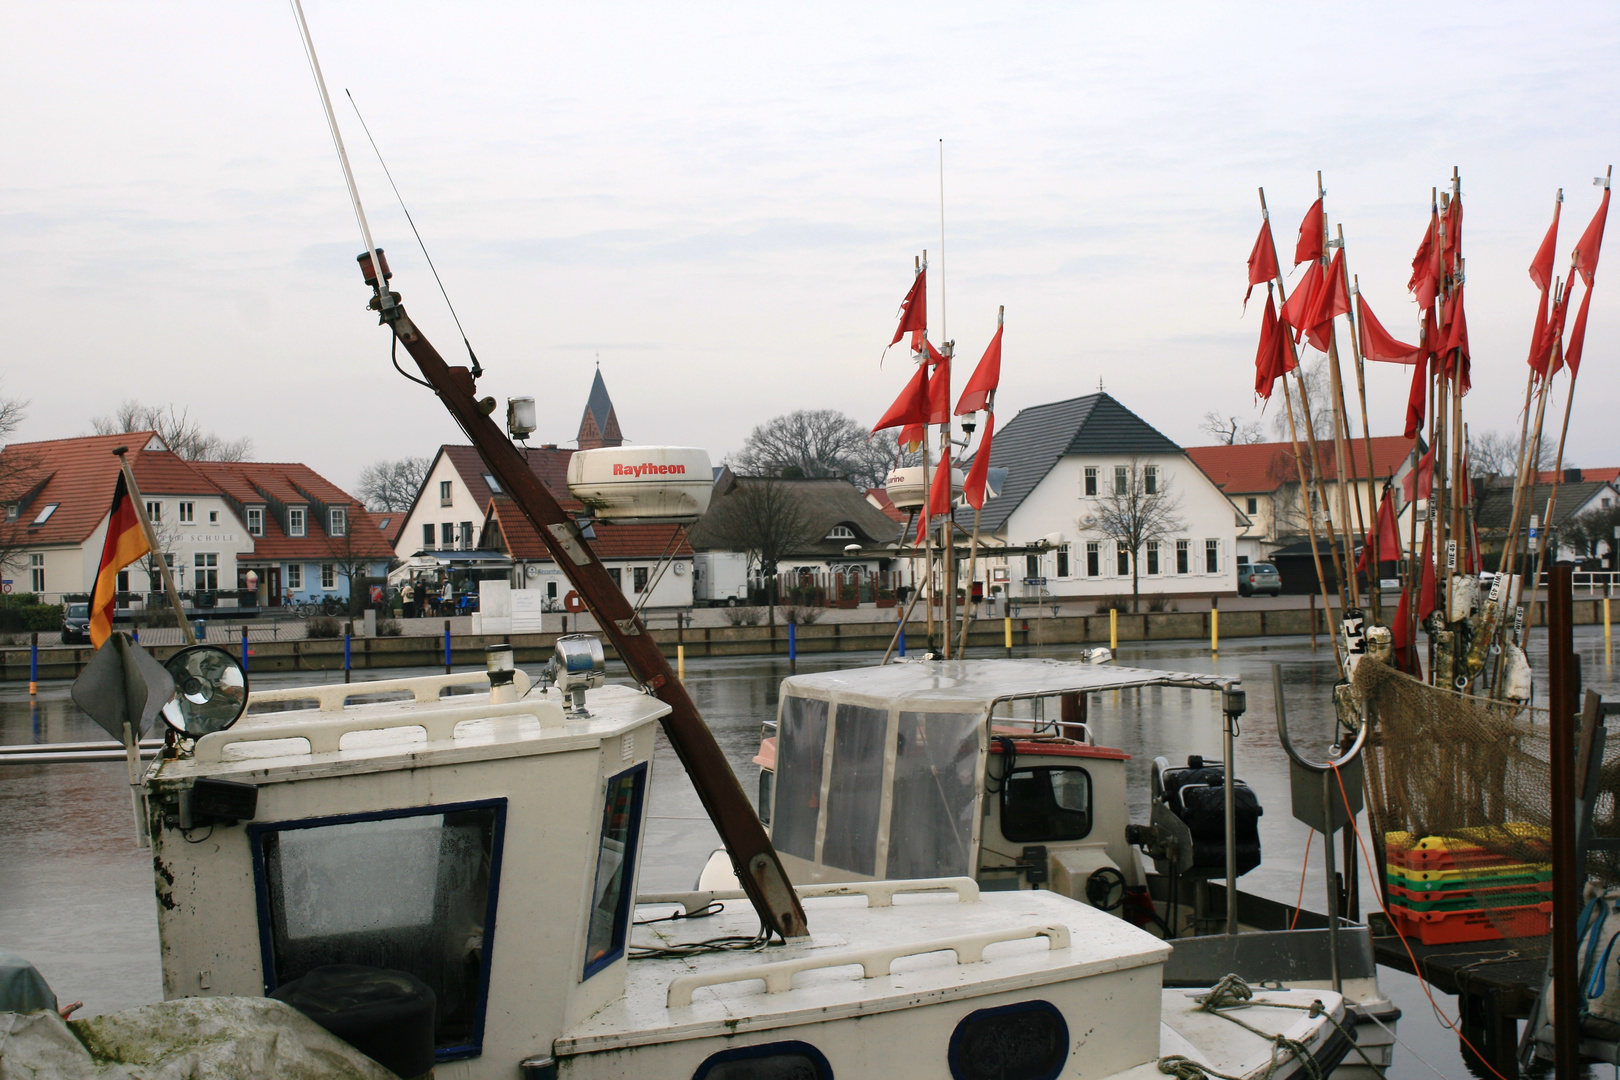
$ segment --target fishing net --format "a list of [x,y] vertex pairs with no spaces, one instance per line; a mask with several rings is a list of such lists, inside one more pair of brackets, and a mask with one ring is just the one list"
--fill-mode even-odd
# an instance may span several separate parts
[[[1375,838],[1383,843],[1389,911],[1406,938],[1427,944],[1501,940],[1525,956],[1544,954],[1551,922],[1550,735],[1546,710],[1465,695],[1423,683],[1368,657],[1358,663],[1354,678],[1355,695],[1368,706],[1372,727],[1365,755],[1370,818]],[[1611,739],[1605,747],[1600,796],[1594,809],[1594,835],[1620,835],[1615,795],[1620,788],[1620,739]],[[1588,858],[1588,875],[1603,885],[1620,884],[1620,865],[1613,854],[1595,852]]]

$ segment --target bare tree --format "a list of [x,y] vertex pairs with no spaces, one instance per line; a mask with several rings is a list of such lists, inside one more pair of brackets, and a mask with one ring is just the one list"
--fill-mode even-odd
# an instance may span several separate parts
[[367,508],[373,511],[405,511],[411,508],[426,476],[431,463],[426,457],[406,457],[398,460],[381,460],[365,467],[360,475],[357,491]]
[[[1560,539],[1572,547],[1579,557],[1597,558],[1602,550],[1613,554],[1616,547],[1616,528],[1620,526],[1620,507],[1611,507],[1589,510],[1570,519],[1559,529]],[[1611,560],[1611,568],[1616,564]]]
[[1213,410],[1205,412],[1199,428],[1226,445],[1250,444],[1262,442],[1264,438],[1262,426],[1258,422],[1250,421],[1241,421],[1237,416],[1224,416],[1219,412]]
[[1113,541],[1118,550],[1129,551],[1132,585],[1132,612],[1137,610],[1139,598],[1139,554],[1148,543],[1165,541],[1185,526],[1179,514],[1181,499],[1172,491],[1170,481],[1157,466],[1143,462],[1140,458],[1131,457],[1125,465],[1116,467],[1111,486],[1098,496],[1094,515],[1089,522],[1081,521],[1081,529],[1088,528]]
[[[1305,388],[1306,400],[1309,404],[1312,429],[1317,440],[1331,440],[1333,436],[1332,396],[1330,376],[1326,368],[1328,358],[1322,357],[1311,363],[1301,365],[1299,369]],[[1307,438],[1305,413],[1299,390],[1299,381],[1290,376],[1279,381],[1285,387],[1293,409],[1295,429],[1303,446]],[[1288,441],[1290,437],[1287,403],[1274,401],[1273,429],[1278,441]]]
[[694,531],[702,530],[694,540],[708,546],[745,552],[765,581],[771,625],[774,625],[777,568],[780,560],[817,538],[807,515],[794,495],[791,486],[774,477],[747,477],[738,479],[736,486],[714,503]]
[[322,522],[324,534],[324,558],[333,564],[335,574],[343,579],[347,587],[348,597],[347,610],[351,616],[362,611],[370,598],[360,595],[360,589],[372,575],[371,568],[374,563],[388,561],[388,556],[378,554],[369,542],[376,531],[375,524],[366,513],[351,505],[337,508],[345,510],[342,532],[335,535],[331,532],[328,522]]
[[[1471,475],[1476,477],[1497,476],[1515,477],[1519,459],[1519,436],[1512,432],[1487,431],[1478,433],[1470,432],[1468,443],[1469,469]],[[1536,450],[1536,471],[1545,471],[1553,468],[1556,460],[1556,446],[1552,439],[1543,435]]]
[[739,471],[758,476],[778,476],[788,478],[844,478],[864,488],[881,486],[888,472],[896,463],[909,464],[911,455],[901,455],[893,430],[872,435],[849,415],[833,410],[798,410],[778,417],[755,427],[730,463]]
[[[0,516],[0,571],[13,571],[23,568],[31,516],[24,513],[23,504],[46,476],[41,462],[37,456],[12,444],[0,451],[0,502],[4,508]],[[0,441],[8,442],[24,421],[29,401],[17,398],[0,396]]]
[[175,406],[148,406],[134,400],[126,400],[110,415],[94,417],[92,426],[96,434],[116,434],[154,430],[176,455],[187,460],[220,461],[241,461],[251,459],[252,441],[248,438],[229,440],[215,433],[204,431],[200,423],[189,416],[189,407],[176,410]]

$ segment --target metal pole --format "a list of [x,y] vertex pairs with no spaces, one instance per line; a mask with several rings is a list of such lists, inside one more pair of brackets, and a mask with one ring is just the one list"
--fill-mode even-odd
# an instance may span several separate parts
[[898,648],[898,656],[905,657],[905,628],[904,613],[902,613],[898,626],[896,643]]
[[1109,612],[1110,630],[1110,650],[1117,650],[1117,619],[1118,613],[1117,608],[1111,607]]
[[240,661],[244,674],[248,673],[249,665],[249,644],[248,629],[245,624],[242,629],[240,649]]
[[1224,775],[1223,779],[1226,894],[1226,934],[1233,935],[1238,934],[1237,903],[1236,836],[1235,803],[1234,721],[1231,713],[1223,710],[1224,724]]
[[351,652],[352,642],[352,622],[344,636],[344,683],[351,683],[351,668],[352,656]]
[[1218,652],[1219,632],[1219,620],[1218,597],[1211,597],[1211,617],[1210,621],[1211,631],[1211,649],[1212,653]]
[[443,646],[445,673],[450,674],[452,670],[452,649],[451,626],[450,620],[446,619],[444,623],[443,636]]
[[790,665],[790,673],[796,673],[796,624],[792,622],[788,622],[788,654]]
[[1575,1078],[1580,1068],[1576,922],[1580,906],[1574,811],[1576,801],[1574,703],[1576,673],[1573,648],[1572,603],[1572,566],[1555,564],[1550,568],[1548,596],[1548,649],[1553,878],[1552,962],[1554,1002],[1555,1076]]
[[165,588],[186,645],[196,645],[196,639],[186,617],[177,587],[148,515],[131,467],[127,457],[128,447],[118,447],[111,452],[119,458],[121,470],[125,479],[127,493],[132,502],[153,557],[158,565]]
[[[34,632],[31,637],[30,660],[29,693],[33,695],[37,694],[38,668],[38,633]],[[1607,643],[1607,620],[1606,622],[1606,645]],[[1607,605],[1605,611],[1607,615]]]
[[1333,989],[1337,993],[1342,991],[1338,943],[1338,928],[1340,903],[1334,845],[1334,780],[1331,773],[1322,773],[1320,778],[1322,783],[1324,822],[1324,848],[1330,963],[1330,969]]

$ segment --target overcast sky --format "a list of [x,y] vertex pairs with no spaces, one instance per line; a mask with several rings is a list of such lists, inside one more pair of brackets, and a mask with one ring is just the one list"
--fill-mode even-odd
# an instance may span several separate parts
[[[718,461],[764,419],[795,408],[837,408],[870,424],[909,374],[899,351],[878,367],[917,252],[930,252],[932,333],[976,361],[1003,303],[1008,314],[1000,413],[1105,388],[1171,438],[1193,446],[1205,410],[1258,418],[1250,387],[1260,305],[1239,312],[1264,184],[1285,258],[1323,170],[1330,222],[1345,226],[1349,264],[1386,327],[1414,341],[1417,314],[1404,288],[1434,187],[1461,168],[1475,385],[1465,416],[1477,430],[1516,427],[1536,294],[1525,273],[1562,186],[1567,192],[1558,273],[1600,198],[1591,180],[1620,154],[1613,82],[1620,13],[1614,5],[1343,5],[1309,12],[1282,5],[434,5],[307,2],[307,13],[378,242],[387,249],[408,309],[450,360],[464,356],[448,313],[342,90],[360,102],[486,370],[482,393],[539,399],[542,442],[574,438],[597,355],[629,440],[705,446]],[[374,459],[427,454],[460,436],[433,396],[395,375],[353,260],[362,245],[289,7],[265,2],[0,4],[0,314],[4,327],[4,392],[32,400],[22,439],[75,436],[126,398],[187,407],[220,435],[252,438],[258,459],[304,461],[345,487]],[[1620,464],[1612,420],[1620,411],[1620,266],[1605,266],[1594,304],[1568,455],[1584,465]],[[1374,434],[1399,434],[1409,369],[1370,365]],[[945,154],[945,303],[940,292],[939,138]]]

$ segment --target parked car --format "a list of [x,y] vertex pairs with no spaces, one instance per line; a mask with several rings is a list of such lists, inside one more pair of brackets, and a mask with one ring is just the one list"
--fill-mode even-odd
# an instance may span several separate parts
[[68,603],[63,606],[63,621],[60,640],[65,644],[89,642],[89,604],[84,602]]
[[1239,567],[1238,582],[1238,592],[1240,596],[1263,595],[1279,596],[1282,590],[1280,576],[1274,565],[1267,563],[1250,563]]

